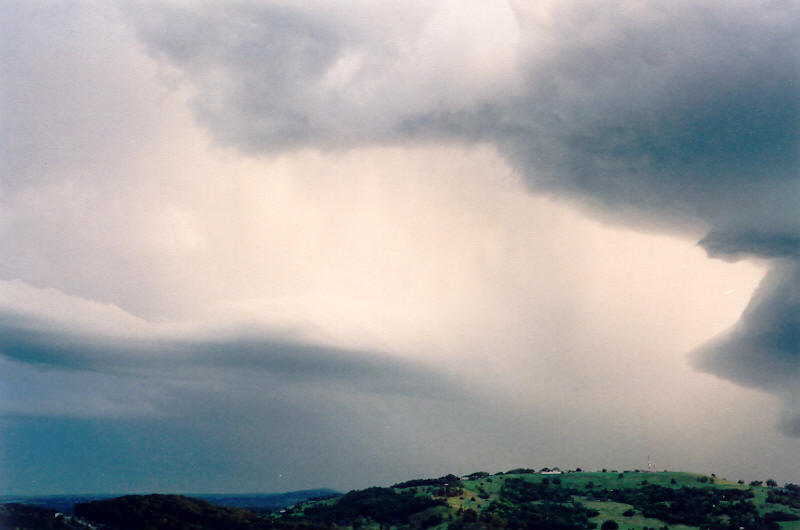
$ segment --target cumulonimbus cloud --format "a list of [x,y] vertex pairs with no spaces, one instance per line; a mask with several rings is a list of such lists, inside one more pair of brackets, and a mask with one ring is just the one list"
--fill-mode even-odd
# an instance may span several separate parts
[[[648,4],[609,2],[559,2],[530,8],[522,3],[451,2],[414,4],[404,9],[388,3],[379,8],[356,4],[345,10],[312,5],[292,7],[254,3],[210,4],[204,12],[177,5],[144,10],[130,7],[129,13],[150,53],[178,70],[194,92],[195,116],[219,142],[255,155],[308,147],[332,149],[372,144],[422,141],[491,142],[525,178],[532,189],[567,197],[604,216],[661,230],[707,232],[700,243],[711,256],[733,259],[756,257],[771,260],[773,268],[737,326],[702,349],[696,361],[701,369],[784,396],[791,412],[796,395],[786,377],[796,373],[800,356],[798,292],[800,205],[800,3],[775,1]],[[480,32],[487,19],[503,31]]]

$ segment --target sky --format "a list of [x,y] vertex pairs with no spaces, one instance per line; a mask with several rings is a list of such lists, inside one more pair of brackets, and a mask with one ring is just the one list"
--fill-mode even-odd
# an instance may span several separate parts
[[336,1],[6,1],[0,5],[0,479],[3,494],[273,492],[325,486],[345,490],[429,476],[526,467],[637,469],[652,459],[658,469],[701,471],[734,479],[800,481],[800,2],[779,0],[643,1]]

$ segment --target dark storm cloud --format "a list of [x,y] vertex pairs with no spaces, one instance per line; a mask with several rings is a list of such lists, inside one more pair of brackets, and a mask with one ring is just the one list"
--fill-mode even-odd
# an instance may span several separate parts
[[709,343],[695,353],[697,366],[745,385],[793,394],[797,392],[797,382],[800,378],[800,267],[794,262],[774,266],[765,278],[735,328],[725,335]]
[[775,393],[784,398],[786,406],[781,426],[786,433],[796,436],[800,434],[800,411],[797,407],[800,394],[797,383],[800,379],[800,267],[796,260],[788,260],[774,266],[762,282],[740,320],[732,330],[703,346],[692,355],[695,364],[698,368],[741,384]]
[[[800,193],[797,182],[800,159],[800,66],[800,10],[795,3],[683,4],[628,13],[614,2],[600,2],[579,14],[571,7],[553,8],[551,25],[539,28],[520,8],[517,14],[523,32],[548,34],[550,46],[543,56],[534,44],[518,46],[518,70],[524,89],[502,90],[512,80],[497,78],[498,89],[480,97],[426,104],[426,94],[452,82],[444,76],[422,84],[410,76],[396,79],[396,100],[361,98],[361,93],[401,68],[396,65],[418,60],[420,28],[391,44],[369,32],[369,26],[297,10],[242,4],[216,6],[208,12],[174,8],[158,14],[135,14],[140,33],[154,54],[182,70],[198,92],[195,102],[198,117],[219,140],[252,152],[298,147],[397,141],[418,138],[493,141],[522,172],[534,188],[572,196],[591,205],[627,212],[629,217],[662,225],[702,224],[732,234],[734,230],[791,233],[800,229],[795,203]],[[354,62],[345,84],[352,92],[331,88],[328,80],[349,56],[368,57]],[[459,49],[451,49],[451,56],[440,57],[442,64],[459,60]],[[468,83],[456,88],[465,94],[478,89]],[[363,112],[372,117],[369,122],[350,115]]]
[[[567,197],[604,216],[635,225],[685,233],[708,232],[700,243],[711,256],[734,259],[751,256],[784,259],[776,263],[736,328],[707,346],[697,358],[703,369],[738,382],[767,390],[785,398],[789,418],[797,410],[792,385],[800,365],[798,322],[800,218],[800,3],[778,2],[678,2],[665,6],[624,6],[616,2],[553,6],[545,24],[521,8],[515,10],[521,33],[532,38],[516,45],[515,75],[498,76],[492,89],[446,76],[418,79],[400,66],[420,60],[422,25],[393,40],[374,35],[353,10],[351,21],[289,9],[236,4],[217,5],[209,14],[173,7],[155,15],[132,12],[141,36],[154,53],[182,71],[198,93],[194,102],[197,117],[220,142],[254,153],[298,147],[342,146],[421,139],[493,142],[534,189]],[[444,66],[462,61],[457,41],[445,57],[425,57]],[[374,87],[391,87],[384,98],[369,97]],[[329,83],[332,74],[342,83],[339,89]],[[471,35],[463,35],[464,49]]]
[[711,256],[726,259],[736,259],[752,255],[756,255],[769,258],[800,258],[800,235],[793,233],[786,234],[763,232],[718,232],[714,231],[707,234],[699,243]]
[[10,314],[0,314],[0,355],[12,361],[59,370],[96,372],[116,376],[175,379],[184,378],[216,378],[219,374],[247,372],[292,383],[340,385],[361,392],[404,395],[448,399],[460,394],[455,385],[444,377],[410,361],[401,361],[373,352],[349,350],[272,337],[267,333],[237,330],[226,337],[201,340],[192,338],[146,339],[113,336],[103,336],[61,328],[56,323]]

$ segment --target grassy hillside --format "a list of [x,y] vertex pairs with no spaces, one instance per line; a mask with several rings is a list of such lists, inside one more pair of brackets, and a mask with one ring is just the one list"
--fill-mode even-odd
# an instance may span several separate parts
[[[451,476],[396,484],[390,488],[375,488],[336,497],[323,502],[301,504],[274,517],[283,524],[299,523],[371,528],[395,527],[452,529],[493,528],[588,528],[617,527],[622,529],[663,528],[680,529],[707,528],[800,529],[800,491],[791,485],[787,488],[742,484],[694,473],[672,472],[605,471],[599,472],[536,473],[529,470],[513,470],[514,472],[496,474],[476,473],[468,477]],[[398,509],[394,518],[385,517],[370,507],[390,500],[409,509]],[[434,504],[411,506],[410,498],[425,499]]]
[[[624,471],[545,473],[517,469],[506,473],[476,473],[463,477],[452,475],[437,478],[413,480],[386,487],[375,487],[303,503],[265,515],[242,510],[218,507],[200,500],[177,496],[130,496],[76,506],[76,513],[97,528],[206,529],[225,529],[229,528],[298,530],[359,528],[365,530],[420,529],[454,530],[501,529],[663,529],[800,529],[800,487],[790,484],[770,487],[758,483],[744,484],[692,473]],[[0,528],[13,527],[4,525],[0,509]]]

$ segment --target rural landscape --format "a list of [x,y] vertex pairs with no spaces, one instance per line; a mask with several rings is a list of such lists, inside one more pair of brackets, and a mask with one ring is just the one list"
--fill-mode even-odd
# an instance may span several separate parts
[[469,530],[492,529],[550,529],[573,530],[657,529],[690,530],[696,529],[771,530],[800,528],[800,486],[790,483],[780,486],[773,480],[745,482],[687,472],[610,470],[593,471],[519,468],[499,473],[475,472],[465,476],[448,475],[441,477],[405,481],[386,487],[373,487],[341,494],[332,493],[285,506],[234,508],[187,496],[171,495],[133,495],[76,504],[68,513],[15,503],[0,506],[0,521],[6,529],[211,530],[279,529],[284,530],[339,529],[436,529]]

